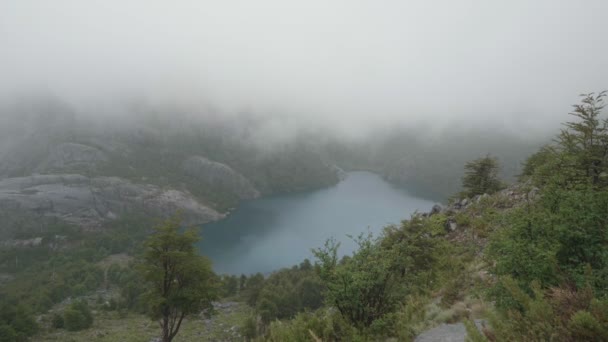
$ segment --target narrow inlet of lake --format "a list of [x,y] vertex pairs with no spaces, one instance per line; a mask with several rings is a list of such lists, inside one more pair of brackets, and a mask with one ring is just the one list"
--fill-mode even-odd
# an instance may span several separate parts
[[387,224],[398,223],[416,211],[425,212],[430,210],[434,202],[411,195],[404,189],[393,186],[377,175],[369,172],[350,172],[345,180],[332,187],[314,191],[267,197],[243,202],[226,219],[204,225],[202,229],[202,239],[198,246],[201,254],[208,256],[212,261],[215,272],[222,274],[249,274],[259,272],[265,273],[297,264],[307,258],[312,259],[311,248],[321,247],[327,239],[332,237],[341,242],[340,255],[351,254],[357,245],[347,235],[355,236],[370,231],[377,235]]

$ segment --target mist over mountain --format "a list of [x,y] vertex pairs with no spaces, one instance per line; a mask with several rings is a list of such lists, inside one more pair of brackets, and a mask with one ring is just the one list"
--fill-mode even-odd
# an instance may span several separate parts
[[[605,213],[608,201],[608,121],[603,116],[608,76],[607,0],[530,0],[496,1],[458,0],[370,1],[200,0],[6,0],[0,2],[0,341],[22,342],[31,340],[172,341],[184,318],[183,340],[286,341],[412,340],[432,326],[459,332],[452,339],[464,341],[464,323],[475,340],[608,340],[607,247]],[[262,273],[314,255],[291,268]],[[144,314],[160,322],[162,337]]]
[[430,124],[441,131],[457,122],[469,122],[470,127],[488,124],[531,134],[560,122],[555,116],[576,101],[577,94],[602,89],[607,71],[600,56],[606,53],[605,1],[512,1],[507,4],[482,4],[475,1],[454,2],[445,0],[383,3],[342,1],[283,2],[274,0],[215,3],[204,1],[105,1],[101,4],[84,1],[60,0],[51,3],[27,0],[3,2],[0,8],[0,43],[4,47],[0,59],[0,99],[37,93],[49,94],[82,109],[76,112],[110,118],[128,115],[120,110],[124,102],[144,102],[156,107],[172,106],[201,115],[235,117],[244,112],[276,116],[291,125],[331,127],[332,131],[351,136],[370,134],[369,129],[406,125]]

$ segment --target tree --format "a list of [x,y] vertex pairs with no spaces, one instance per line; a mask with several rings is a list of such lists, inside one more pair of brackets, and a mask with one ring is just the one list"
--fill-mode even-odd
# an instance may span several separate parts
[[486,193],[490,194],[502,189],[502,183],[498,178],[499,164],[497,159],[488,155],[487,156],[465,163],[465,174],[462,180],[462,184],[465,190],[463,194],[469,197]]
[[194,244],[199,240],[197,232],[191,228],[181,232],[181,220],[177,217],[173,217],[156,227],[154,232],[145,243],[145,251],[140,269],[148,289],[143,297],[148,307],[148,313],[151,318],[158,321],[162,331],[162,342],[171,342],[178,332],[185,317],[191,314],[198,313],[204,309],[212,307],[212,301],[216,296],[216,285],[215,276],[212,271],[210,262],[207,258],[197,254]]
[[606,185],[605,173],[608,166],[608,119],[600,120],[599,116],[605,105],[603,100],[607,93],[604,91],[597,94],[591,93],[582,95],[581,103],[573,106],[575,110],[569,114],[577,117],[579,121],[565,123],[566,128],[562,130],[557,139],[557,141],[562,151],[574,157],[574,167],[581,171],[580,176],[585,178],[595,186]]

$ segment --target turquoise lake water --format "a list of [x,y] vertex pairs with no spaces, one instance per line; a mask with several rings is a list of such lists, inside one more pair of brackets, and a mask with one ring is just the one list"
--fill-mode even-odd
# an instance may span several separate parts
[[249,274],[257,272],[267,273],[282,267],[289,267],[300,262],[306,258],[312,259],[311,248],[321,247],[328,238],[333,237],[341,242],[340,254],[351,254],[355,247],[354,242],[348,237],[368,232],[379,233],[384,226],[402,221],[416,211],[424,212],[430,210],[435,202],[413,196],[404,189],[391,185],[375,174],[367,172],[351,172],[346,179],[332,187],[308,192],[267,197],[243,202],[226,219],[204,225],[202,231],[202,240],[199,244],[200,252],[211,258],[216,272],[231,274]]

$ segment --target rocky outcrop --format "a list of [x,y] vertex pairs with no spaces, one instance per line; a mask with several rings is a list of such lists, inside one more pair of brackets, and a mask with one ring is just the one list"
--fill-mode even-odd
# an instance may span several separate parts
[[158,217],[167,217],[180,210],[187,224],[199,224],[220,219],[223,215],[197,201],[193,196],[188,193],[180,191],[163,189],[157,186],[148,184],[136,184],[124,179],[113,177],[90,177],[74,174],[61,174],[57,175],[38,175],[26,177],[8,178],[0,181],[0,211],[18,211],[41,217],[53,217],[87,228],[95,228],[105,221],[114,219],[122,214],[135,211]]
[[496,209],[506,210],[523,204],[529,201],[533,201],[537,199],[539,195],[539,189],[528,183],[515,183],[504,189],[491,195],[485,193],[481,195],[477,195],[471,198],[454,199],[451,203],[444,207],[438,204],[434,205],[429,212],[419,213],[420,217],[427,218],[441,214],[445,216],[444,227],[446,232],[450,233],[462,231],[466,229],[466,225],[457,222],[457,216],[460,215],[472,217],[478,217],[480,214],[480,207],[486,206],[490,206]]
[[62,143],[53,147],[48,156],[43,162],[41,162],[36,171],[46,173],[51,171],[70,170],[94,170],[99,164],[108,160],[105,154],[97,148],[81,144],[73,143]]
[[208,159],[200,156],[192,156],[184,161],[182,165],[182,169],[185,173],[201,182],[208,184],[221,191],[228,192],[235,195],[241,199],[252,199],[260,196],[260,192],[252,185],[250,181],[227,165],[217,162]]

